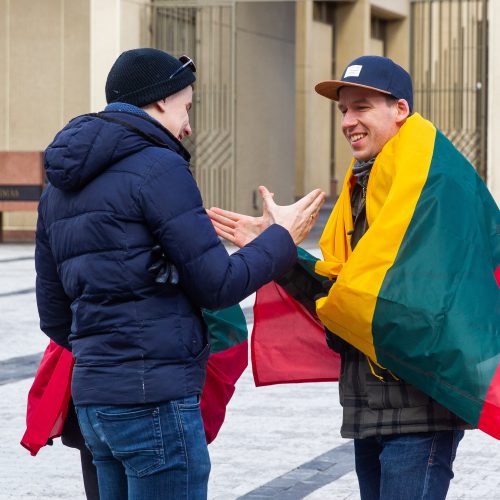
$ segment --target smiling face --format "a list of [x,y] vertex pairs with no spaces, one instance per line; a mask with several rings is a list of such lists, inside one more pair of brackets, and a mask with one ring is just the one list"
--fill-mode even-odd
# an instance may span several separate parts
[[354,158],[361,161],[367,161],[377,156],[384,146],[397,132],[409,114],[408,103],[402,99],[396,100],[385,94],[373,90],[356,87],[346,87],[339,89],[338,108],[342,115],[341,126],[344,134],[350,145]]
[[191,84],[180,91],[166,98],[158,103],[162,109],[161,117],[158,118],[162,125],[166,128],[180,141],[192,134],[192,131],[189,120],[189,111],[192,106],[192,101],[193,89]]

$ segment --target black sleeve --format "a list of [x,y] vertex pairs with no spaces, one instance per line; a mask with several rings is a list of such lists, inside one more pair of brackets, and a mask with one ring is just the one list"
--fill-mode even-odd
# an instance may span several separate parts
[[348,348],[353,348],[351,345],[338,336],[333,333],[325,327],[325,332],[326,342],[329,348],[336,352],[340,354],[344,353]]
[[320,281],[317,280],[302,267],[297,262],[291,269],[275,280],[277,284],[284,288],[286,292],[305,307],[313,316],[317,317],[315,301],[318,297],[326,295],[325,289]]
[[166,153],[164,161],[155,164],[141,188],[140,205],[147,223],[169,262],[174,264],[179,273],[179,283],[184,291],[197,306],[212,309],[224,308],[237,303],[294,265],[297,258],[297,251],[289,232],[283,227],[277,224],[273,224],[251,242],[230,256],[218,237],[203,206],[200,192],[186,162],[176,155]]

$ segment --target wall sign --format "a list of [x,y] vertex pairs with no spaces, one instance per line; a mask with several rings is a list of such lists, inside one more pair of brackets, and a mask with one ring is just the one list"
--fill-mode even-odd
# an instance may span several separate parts
[[42,191],[42,186],[38,185],[0,185],[0,201],[39,201]]

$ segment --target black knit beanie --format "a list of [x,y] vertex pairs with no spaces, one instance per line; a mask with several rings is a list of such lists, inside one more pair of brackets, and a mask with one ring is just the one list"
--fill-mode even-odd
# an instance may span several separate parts
[[176,93],[194,82],[196,78],[193,72],[189,66],[170,79],[170,77],[183,63],[166,52],[151,48],[141,48],[123,52],[114,63],[108,75],[105,88],[107,103],[118,102],[128,103],[140,107],[155,102]]

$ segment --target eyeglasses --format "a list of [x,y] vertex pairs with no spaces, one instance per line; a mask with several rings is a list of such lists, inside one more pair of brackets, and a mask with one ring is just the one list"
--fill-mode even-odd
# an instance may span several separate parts
[[192,59],[186,55],[182,55],[179,59],[180,62],[183,63],[179,68],[172,73],[168,79],[169,80],[170,80],[180,73],[186,68],[188,67],[193,73],[196,72],[196,67]]

